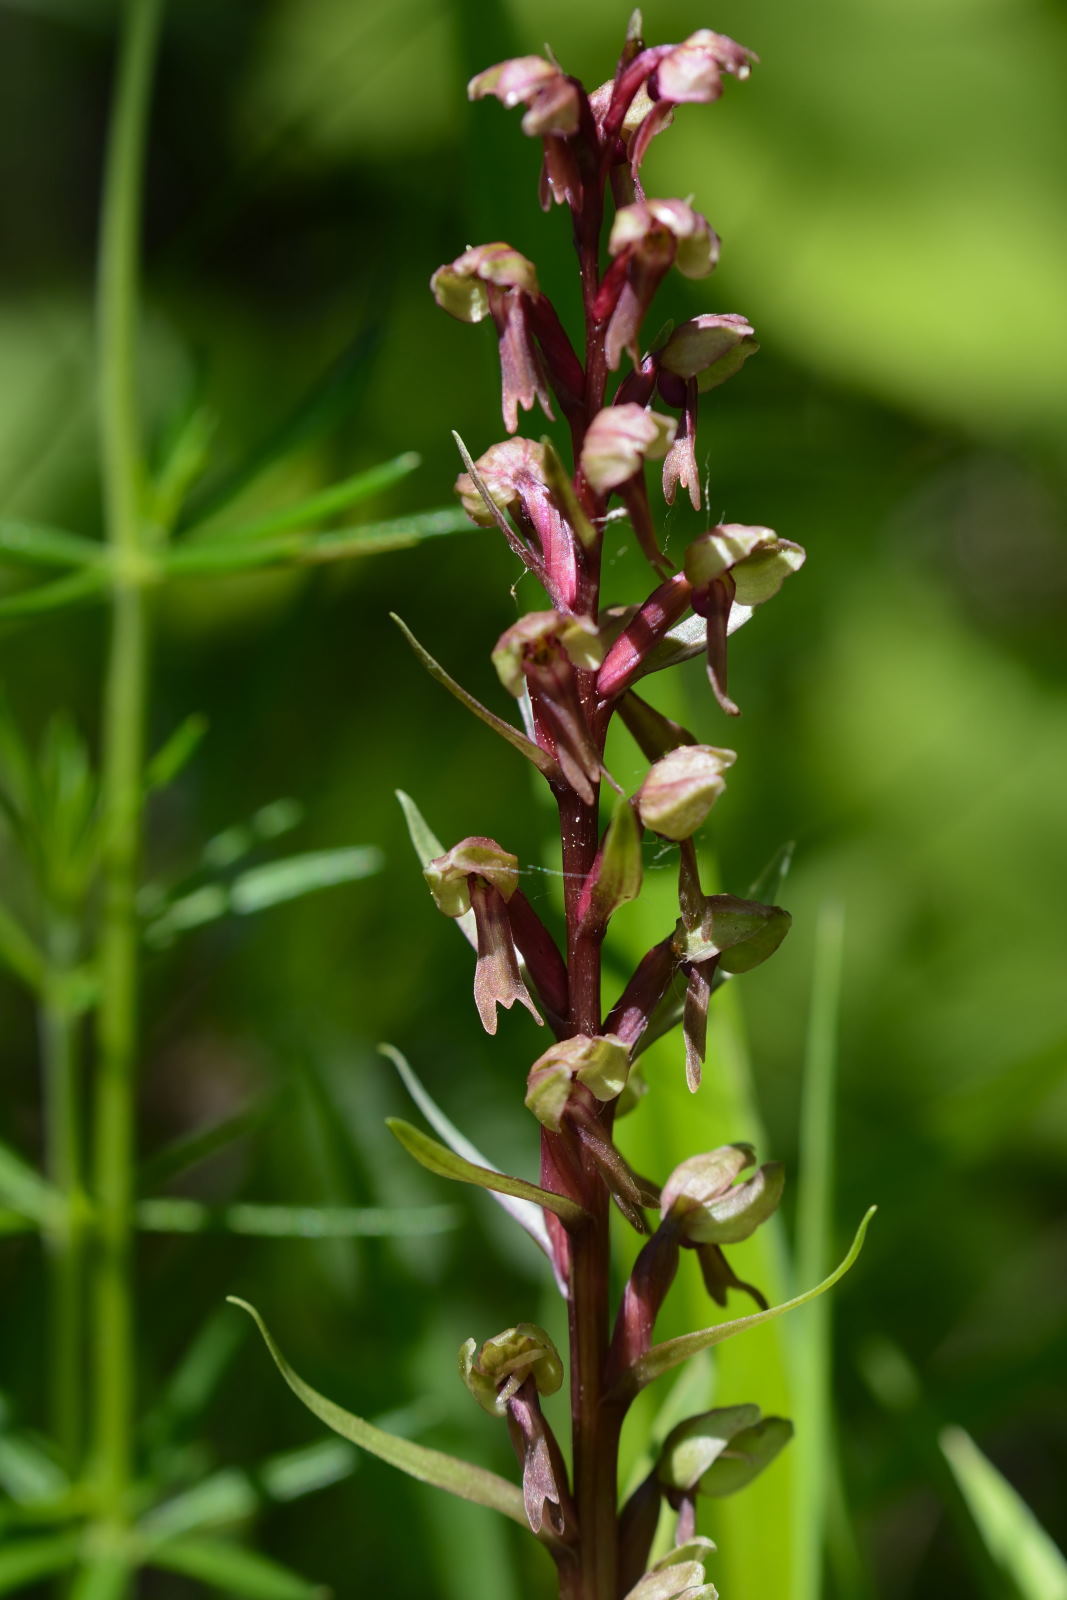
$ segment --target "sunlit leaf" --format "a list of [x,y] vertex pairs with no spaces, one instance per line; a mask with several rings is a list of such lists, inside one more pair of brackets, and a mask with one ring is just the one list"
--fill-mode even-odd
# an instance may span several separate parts
[[149,1564],[190,1577],[223,1594],[241,1596],[248,1600],[321,1600],[328,1592],[275,1561],[246,1547],[223,1540],[200,1536],[188,1536],[174,1539],[151,1548],[147,1556]]
[[6,1431],[0,1434],[0,1488],[11,1501],[21,1506],[43,1506],[62,1500],[71,1487],[66,1475],[50,1454],[35,1440],[20,1432]]
[[1067,1600],[1067,1560],[1018,1493],[961,1427],[944,1427],[939,1436],[940,1446],[976,1527],[992,1558],[1016,1585],[1021,1600]]
[[106,559],[106,547],[100,543],[66,531],[10,518],[0,518],[0,563],[30,566],[84,567]]
[[568,1226],[577,1226],[588,1219],[588,1213],[574,1201],[517,1178],[494,1171],[466,1160],[401,1119],[388,1118],[387,1125],[398,1141],[419,1164],[436,1175],[530,1201],[552,1212]]
[[475,531],[472,524],[457,507],[399,516],[393,519],[347,528],[333,529],[314,535],[301,553],[300,560],[305,563],[318,564],[410,548],[428,539]]
[[480,720],[497,733],[522,754],[548,778],[558,777],[558,769],[553,757],[518,730],[490,711],[459,685],[422,646],[403,622],[395,613],[391,613],[392,619],[400,629],[417,658],[429,674]]
[[[428,1093],[403,1055],[391,1045],[383,1044],[378,1048],[394,1065],[406,1089],[426,1119],[444,1142],[457,1156],[490,1171],[498,1170],[451,1122]],[[559,1277],[550,1239],[540,1205],[491,1189],[492,1197],[530,1236],[547,1257],[552,1265],[558,1288],[566,1294],[566,1283]],[[439,845],[435,853],[442,854]]]
[[878,1207],[872,1206],[862,1220],[846,1257],[830,1275],[813,1288],[779,1305],[654,1345],[636,1365],[623,1385],[627,1392],[639,1389],[698,1351],[712,1347],[749,1329],[771,1320],[809,1302],[833,1287],[854,1263],[860,1252],[869,1223]]
[[246,1302],[230,1296],[232,1303],[244,1309],[256,1321],[273,1358],[287,1384],[304,1405],[337,1433],[412,1477],[499,1512],[529,1529],[521,1489],[495,1474],[446,1454],[392,1435],[336,1405],[305,1383],[286,1361],[258,1312]]

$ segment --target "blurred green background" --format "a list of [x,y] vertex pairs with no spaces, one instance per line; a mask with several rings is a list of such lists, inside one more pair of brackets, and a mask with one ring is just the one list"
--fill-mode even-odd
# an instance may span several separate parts
[[[662,316],[738,310],[755,323],[762,354],[702,407],[713,517],[768,525],[808,548],[809,566],[735,644],[730,685],[746,714],[728,734],[696,670],[676,703],[700,736],[740,751],[712,831],[724,887],[741,894],[783,840],[797,841],[784,899],[796,923],[778,958],[738,986],[769,1154],[796,1169],[798,1112],[817,916],[828,900],[846,913],[835,1211],[840,1242],[872,1200],[882,1207],[859,1266],[833,1296],[841,1476],[855,1544],[840,1534],[828,1594],[926,1598],[981,1593],[936,1458],[939,1422],[964,1426],[1054,1532],[1067,1494],[1067,1245],[1063,1175],[1067,1146],[1065,488],[1067,17],[1057,0],[722,0],[646,6],[646,37],[658,43],[710,25],[756,49],[764,64],[714,108],[684,108],[648,159],[648,191],[693,196],[725,241],[715,278],[667,285]],[[146,1150],[262,1098],[268,1110],[255,1134],[195,1173],[182,1193],[366,1205],[455,1200],[464,1226],[442,1237],[357,1244],[154,1240],[141,1254],[141,1382],[150,1397],[230,1290],[257,1301],[305,1376],[367,1416],[425,1399],[424,1437],[507,1469],[507,1448],[453,1377],[458,1343],[548,1311],[537,1257],[476,1197],[448,1194],[387,1143],[382,1116],[411,1110],[376,1041],[397,1043],[453,1118],[500,1163],[533,1174],[533,1126],[519,1105],[523,1071],[541,1043],[518,1014],[487,1041],[471,1007],[469,954],[426,897],[392,792],[410,790],[443,840],[489,833],[520,854],[534,899],[552,901],[549,815],[520,764],[425,678],[386,618],[394,608],[459,679],[503,710],[486,657],[500,630],[539,596],[490,534],[473,533],[333,571],[248,578],[170,592],[159,618],[152,742],[199,709],[211,730],[194,764],[151,812],[149,874],[168,882],[191,870],[206,839],[282,795],[301,802],[300,848],[374,843],[387,857],[382,876],[188,937],[148,959],[142,1137]],[[457,428],[476,454],[502,436],[493,338],[441,316],[425,289],[430,271],[469,244],[504,237],[537,261],[544,287],[574,316],[566,224],[536,208],[537,150],[497,105],[467,106],[466,78],[503,56],[551,47],[591,86],[610,73],[626,8],[526,0],[174,0],[168,17],[150,142],[143,378],[147,417],[159,434],[195,391],[218,412],[217,475],[271,435],[308,387],[332,372],[337,425],[258,483],[247,509],[266,508],[410,448],[425,464],[373,514],[447,504]],[[90,330],[95,211],[114,42],[114,10],[95,0],[0,0],[0,509],[91,533],[99,529]],[[264,1519],[258,1543],[339,1593],[523,1600],[547,1593],[548,1571],[511,1534],[364,1459],[352,1479]],[[0,675],[24,728],[66,705],[95,738],[103,613],[91,610],[4,632]],[[192,1476],[318,1435],[249,1339],[189,1447]],[[0,1245],[0,1383],[40,1420],[42,1288],[37,1244]],[[4,980],[0,1132],[30,1153],[40,1140],[32,1013]],[[671,1160],[740,1133],[685,1102],[678,1047],[658,1057],[641,1111]],[[636,599],[640,570],[623,555],[609,571],[609,601]],[[675,552],[697,523],[677,506],[664,525]],[[665,931],[658,920],[626,931],[635,955]],[[899,1356],[912,1365],[922,1401],[903,1397]],[[145,1593],[197,1593],[177,1578],[151,1579]]]

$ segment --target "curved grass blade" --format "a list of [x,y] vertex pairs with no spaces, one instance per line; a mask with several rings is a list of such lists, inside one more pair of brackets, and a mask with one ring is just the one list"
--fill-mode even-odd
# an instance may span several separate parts
[[589,1214],[574,1201],[525,1181],[467,1161],[402,1119],[386,1118],[386,1124],[397,1140],[419,1164],[436,1175],[530,1201],[552,1212],[568,1227],[577,1227],[589,1219]]
[[310,1239],[405,1236],[441,1233],[456,1228],[459,1219],[453,1206],[436,1206],[401,1208],[319,1207],[237,1203],[217,1208],[183,1197],[164,1197],[141,1200],[136,1206],[136,1224],[145,1232],[184,1234],[216,1232],[255,1237],[290,1239]]
[[[444,1142],[457,1156],[490,1171],[498,1171],[454,1125],[436,1104],[402,1054],[390,1044],[380,1044],[379,1051],[393,1063],[407,1091],[426,1119]],[[559,1290],[566,1296],[567,1287],[557,1268],[551,1242],[540,1205],[494,1190],[489,1191],[494,1199],[530,1236],[548,1258]],[[441,854],[439,846],[435,854]]]
[[769,1321],[813,1300],[834,1286],[852,1266],[859,1255],[869,1223],[878,1208],[873,1205],[862,1219],[847,1255],[828,1277],[814,1287],[777,1306],[666,1341],[652,1347],[630,1372],[621,1387],[625,1393],[633,1393],[699,1351],[712,1347],[748,1329]]
[[1067,1559],[1035,1517],[1028,1505],[962,1428],[950,1425],[940,1432],[939,1445],[960,1490],[961,1496],[980,1536],[993,1559],[1013,1583],[1021,1600],[1067,1600]]
[[247,915],[293,900],[311,892],[360,880],[381,870],[383,859],[380,851],[373,847],[349,847],[305,853],[247,869],[230,885],[230,907],[237,915]]
[[429,674],[480,720],[497,733],[528,759],[545,776],[551,780],[559,777],[559,770],[553,757],[511,725],[494,714],[459,685],[422,646],[398,615],[390,613],[415,655]]
[[98,542],[67,531],[10,518],[0,518],[0,561],[12,565],[36,567],[85,567],[102,561],[106,555],[105,547]]
[[0,1594],[7,1594],[64,1571],[75,1562],[81,1541],[80,1536],[63,1533],[42,1538],[6,1541],[0,1551]]
[[410,475],[422,462],[416,452],[408,452],[341,481],[278,510],[233,523],[216,526],[203,521],[189,528],[182,536],[187,539],[222,540],[256,539],[264,535],[293,531],[305,532],[311,525],[386,489]]
[[322,1600],[330,1591],[312,1583],[274,1560],[246,1547],[225,1540],[201,1536],[188,1536],[171,1540],[150,1549],[148,1560],[150,1565],[187,1576],[222,1594],[240,1596],[247,1600]]
[[[253,1317],[285,1382],[306,1407],[341,1436],[412,1477],[504,1514],[529,1531],[521,1489],[496,1474],[438,1451],[395,1436],[343,1409],[312,1388],[290,1367],[257,1310],[243,1300],[229,1296],[230,1301]],[[548,1542],[547,1531],[538,1536]]]
[[273,1103],[269,1098],[265,1103],[258,1101],[230,1117],[178,1138],[165,1146],[141,1165],[138,1185],[142,1191],[166,1184],[177,1175],[206,1160],[264,1122],[273,1110]]

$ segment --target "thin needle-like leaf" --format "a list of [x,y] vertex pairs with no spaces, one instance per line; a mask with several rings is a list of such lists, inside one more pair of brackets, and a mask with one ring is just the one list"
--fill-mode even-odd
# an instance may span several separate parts
[[6,1541],[0,1551],[0,1595],[18,1590],[63,1571],[72,1565],[76,1559],[81,1541],[80,1536],[64,1532],[46,1537]]
[[318,521],[326,518],[390,487],[411,474],[420,464],[421,459],[415,452],[408,452],[330,486],[278,510],[233,523],[219,525],[200,523],[187,530],[183,537],[189,539],[241,540],[294,530],[302,532]]
[[699,1351],[712,1347],[742,1332],[778,1317],[814,1299],[834,1286],[852,1266],[859,1255],[869,1223],[878,1208],[873,1205],[862,1219],[847,1255],[828,1277],[814,1287],[779,1305],[654,1345],[634,1366],[621,1386],[622,1393],[633,1393]]
[[402,1119],[388,1118],[386,1124],[398,1141],[419,1164],[439,1176],[530,1201],[554,1213],[566,1226],[575,1227],[589,1220],[589,1215],[580,1205],[566,1197],[525,1181],[466,1160]]
[[47,1223],[62,1203],[59,1193],[20,1155],[8,1145],[0,1141],[0,1198],[14,1210],[41,1224]]
[[32,990],[38,991],[44,982],[45,974],[45,964],[43,956],[30,936],[6,909],[0,904],[0,960],[10,972]]
[[[391,1045],[381,1044],[379,1049],[394,1065],[406,1089],[426,1119],[444,1142],[456,1155],[490,1171],[499,1171],[454,1125],[431,1097],[403,1055]],[[540,1205],[492,1189],[491,1196],[530,1236],[551,1262],[558,1288],[566,1296],[566,1283],[559,1273]]]
[[310,1582],[281,1564],[255,1551],[226,1540],[202,1536],[188,1536],[174,1539],[153,1547],[147,1556],[150,1565],[184,1575],[223,1595],[239,1596],[246,1600],[323,1600],[328,1591]]
[[17,619],[61,609],[90,600],[102,599],[107,589],[108,575],[102,563],[46,583],[39,584],[0,598],[0,620]]
[[[505,1515],[525,1528],[529,1528],[521,1489],[498,1475],[433,1449],[394,1436],[338,1406],[303,1381],[286,1360],[256,1309],[246,1302],[231,1296],[229,1300],[253,1317],[284,1380],[303,1404],[338,1434],[409,1475]],[[538,1536],[548,1542],[547,1529]]]
[[503,738],[522,754],[550,780],[558,778],[559,770],[554,758],[517,729],[490,711],[459,685],[422,646],[399,616],[391,612],[392,619],[400,629],[409,645],[427,672],[480,720]]
[[105,547],[98,542],[70,532],[10,518],[0,518],[0,562],[18,566],[83,567],[102,561],[106,555]]

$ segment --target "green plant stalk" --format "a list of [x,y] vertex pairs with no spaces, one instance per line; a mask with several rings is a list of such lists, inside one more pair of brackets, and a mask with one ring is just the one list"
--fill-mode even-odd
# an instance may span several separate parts
[[48,929],[48,963],[38,1009],[38,1026],[44,1085],[47,1176],[64,1201],[50,1221],[46,1235],[50,1283],[49,1394],[52,1428],[71,1476],[78,1471],[83,1440],[84,1269],[86,1208],[83,1188],[78,1017],[70,996],[69,977],[77,952],[77,929],[67,915],[54,911]]
[[131,1255],[134,1152],[133,1112],[138,1042],[138,936],[135,901],[141,834],[148,643],[141,506],[142,456],[135,378],[137,288],[142,179],[149,94],[163,0],[127,0],[106,162],[102,207],[97,307],[100,372],[100,433],[107,537],[113,561],[113,616],[103,713],[102,794],[104,816],[102,847],[103,902],[99,952],[100,992],[94,1138],[97,1245],[95,1260],[95,1473],[100,1521],[120,1541],[128,1518],[134,1379]]

